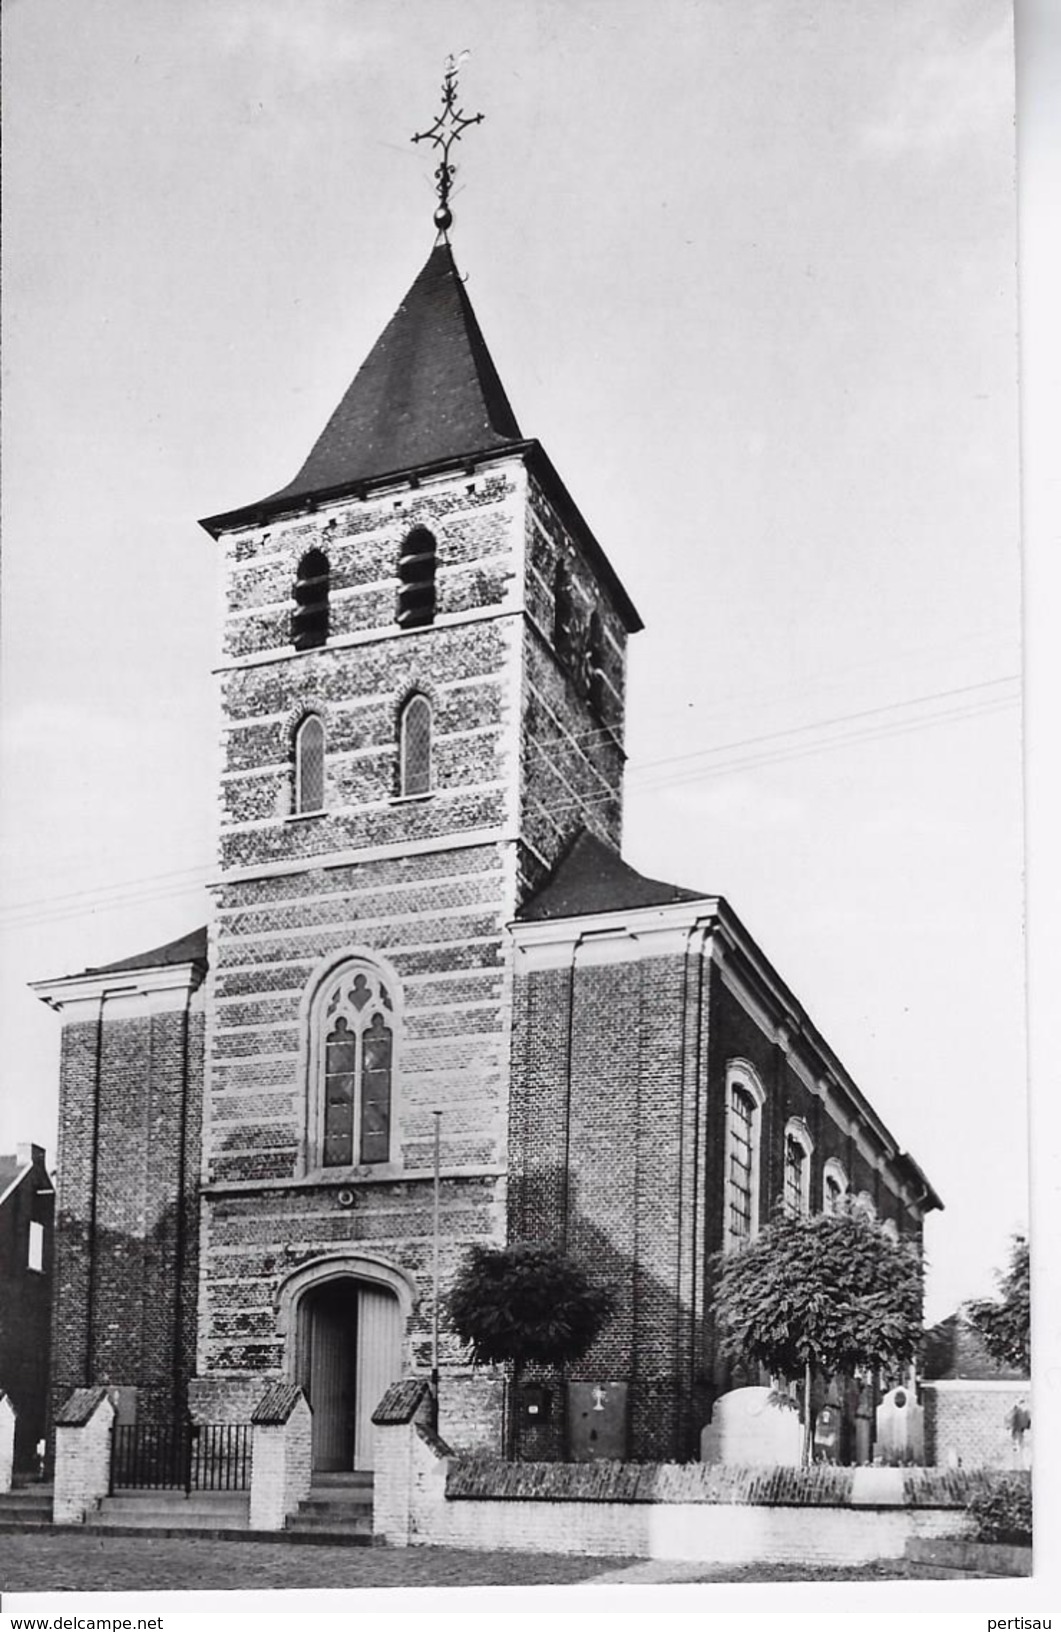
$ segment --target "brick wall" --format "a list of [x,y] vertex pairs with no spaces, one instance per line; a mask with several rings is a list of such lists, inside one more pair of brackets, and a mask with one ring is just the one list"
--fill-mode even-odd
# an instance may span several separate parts
[[948,1381],[922,1384],[926,1462],[941,1467],[1017,1469],[1031,1466],[1031,1430],[1015,1438],[1008,1419],[1016,1405],[1030,1406],[1031,1385],[1028,1379],[1013,1382],[987,1381]]
[[[766,1224],[782,1192],[785,1126],[795,1116],[805,1122],[813,1140],[810,1192],[812,1209],[822,1207],[823,1165],[831,1155],[842,1158],[852,1191],[867,1190],[907,1236],[918,1237],[920,1227],[888,1177],[886,1160],[871,1164],[864,1149],[873,1136],[863,1125],[856,1139],[853,1116],[831,1110],[805,1047],[787,1035],[788,1007],[771,1014],[761,1001],[739,1000],[723,976],[707,903],[582,922],[576,920],[517,931],[517,975],[513,1008],[513,1090],[510,1112],[509,1232],[514,1237],[556,1240],[584,1260],[617,1297],[617,1313],[587,1357],[570,1369],[573,1380],[628,1382],[631,1431],[628,1455],[635,1460],[694,1457],[715,1396],[740,1381],[758,1383],[718,1358],[710,1321],[711,1255],[724,1244],[726,1085],[730,1063],[740,1059],[752,1066],[765,1095],[761,1114],[759,1224]],[[525,1435],[524,1455],[550,1459],[563,1453],[560,1413]]]
[[60,1401],[72,1388],[89,1383],[136,1384],[140,1417],[165,1419],[181,1406],[193,1365],[198,1243],[197,1195],[201,1105],[202,1013],[194,997],[192,1011],[173,1010],[112,1019],[106,1003],[102,1025],[79,1022],[65,1027],[60,1088],[59,1197],[56,1236],[56,1295],[54,1328],[54,1397]]
[[[699,1163],[695,1129],[701,1094],[697,1056],[701,1047],[700,962],[670,947],[653,955],[622,934],[573,948],[569,967],[535,969],[516,978],[513,1086],[510,1131],[509,1225],[512,1236],[555,1240],[581,1259],[617,1299],[617,1313],[586,1358],[569,1368],[573,1381],[628,1380],[631,1398],[631,1457],[693,1455],[703,1413],[694,1361],[700,1318],[701,1232],[693,1200]],[[560,1411],[528,1436],[526,1455],[559,1455],[562,1447]]]

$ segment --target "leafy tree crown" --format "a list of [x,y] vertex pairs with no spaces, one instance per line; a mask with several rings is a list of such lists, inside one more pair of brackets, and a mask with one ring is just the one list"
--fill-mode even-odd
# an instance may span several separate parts
[[965,1305],[965,1315],[978,1334],[991,1357],[997,1361],[1026,1371],[1030,1370],[1030,1257],[1028,1240],[1019,1234],[1013,1238],[1009,1269],[998,1276],[1001,1296],[995,1300],[987,1299],[973,1300]]
[[778,1216],[740,1252],[714,1255],[717,1274],[715,1309],[723,1350],[728,1356],[758,1363],[775,1375],[796,1379],[808,1364],[817,1374],[851,1374],[859,1370],[898,1368],[914,1358],[922,1332],[923,1271],[919,1252],[912,1243],[893,1240],[876,1220],[854,1207],[838,1213],[796,1218]]
[[609,1291],[593,1283],[580,1263],[556,1247],[545,1243],[519,1242],[501,1248],[477,1244],[471,1247],[447,1301],[450,1318],[460,1338],[470,1346],[475,1364],[515,1362],[519,1366],[531,1363],[558,1367],[583,1357],[614,1312],[614,1300]]

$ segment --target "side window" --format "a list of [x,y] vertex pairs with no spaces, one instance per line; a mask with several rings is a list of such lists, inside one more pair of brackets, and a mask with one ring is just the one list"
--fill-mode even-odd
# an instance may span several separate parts
[[831,1157],[825,1164],[823,1175],[823,1211],[830,1214],[837,1214],[843,1210],[848,1189],[848,1181],[845,1169],[840,1161]]
[[431,706],[426,696],[418,692],[408,699],[401,713],[399,729],[399,793],[404,797],[427,794],[431,791],[432,775],[432,717]]
[[42,1224],[36,1221],[31,1221],[29,1225],[27,1266],[30,1271],[43,1273],[44,1229]]
[[310,714],[303,719],[297,728],[294,747],[295,781],[293,807],[296,814],[305,814],[322,811],[324,807],[325,730],[320,715]]
[[724,1245],[727,1250],[738,1250],[759,1232],[759,1154],[763,1092],[753,1072],[747,1066],[731,1066],[727,1076],[726,1120],[726,1155]]
[[394,1019],[392,994],[379,972],[369,963],[352,963],[343,969],[326,984],[311,1013],[316,1036],[317,1080],[317,1163],[324,1168],[374,1164],[389,1161],[391,1148]]
[[564,563],[560,560],[556,565],[553,581],[553,616],[552,643],[558,657],[562,660],[570,658],[573,633],[573,599],[570,578]]
[[603,660],[603,642],[602,623],[599,615],[595,610],[590,617],[587,642],[587,692],[589,701],[594,710],[599,714],[603,713],[605,692]]
[[312,549],[304,555],[299,565],[294,588],[295,609],[292,618],[292,641],[297,651],[324,645],[327,640],[329,629],[330,566],[327,556],[319,549]]
[[812,1142],[805,1124],[798,1118],[792,1118],[787,1125],[785,1133],[783,1207],[785,1214],[790,1217],[805,1217],[810,1212],[810,1185]]
[[426,528],[418,526],[412,529],[403,541],[399,561],[399,587],[397,621],[403,629],[430,625],[434,620],[436,609],[436,567],[437,563],[436,542],[434,535]]

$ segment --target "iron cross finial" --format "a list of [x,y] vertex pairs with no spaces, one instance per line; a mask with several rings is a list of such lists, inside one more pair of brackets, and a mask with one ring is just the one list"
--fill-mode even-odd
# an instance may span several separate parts
[[459,58],[447,57],[442,89],[443,107],[432,126],[410,138],[415,143],[429,139],[437,149],[441,149],[441,160],[435,171],[436,187],[440,203],[434,214],[434,222],[442,234],[451,226],[453,217],[449,207],[449,200],[456,168],[449,160],[450,147],[459,140],[467,126],[482,122],[484,115],[465,116],[457,103],[457,77],[460,64],[469,53],[464,51]]

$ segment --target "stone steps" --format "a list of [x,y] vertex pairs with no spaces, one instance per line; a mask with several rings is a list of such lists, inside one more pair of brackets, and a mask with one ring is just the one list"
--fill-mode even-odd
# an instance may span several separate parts
[[52,1517],[53,1491],[51,1487],[37,1484],[13,1489],[9,1492],[0,1495],[0,1530],[6,1532],[16,1530],[41,1529],[51,1527]]
[[95,1511],[86,1516],[86,1525],[95,1529],[105,1529],[173,1531],[242,1532],[249,1528],[249,1495],[244,1492],[194,1492],[188,1496],[178,1491],[120,1491],[103,1499]]
[[292,1538],[355,1545],[371,1545],[373,1538],[373,1474],[365,1472],[314,1474],[310,1493],[300,1504],[298,1511],[287,1517],[284,1534]]

